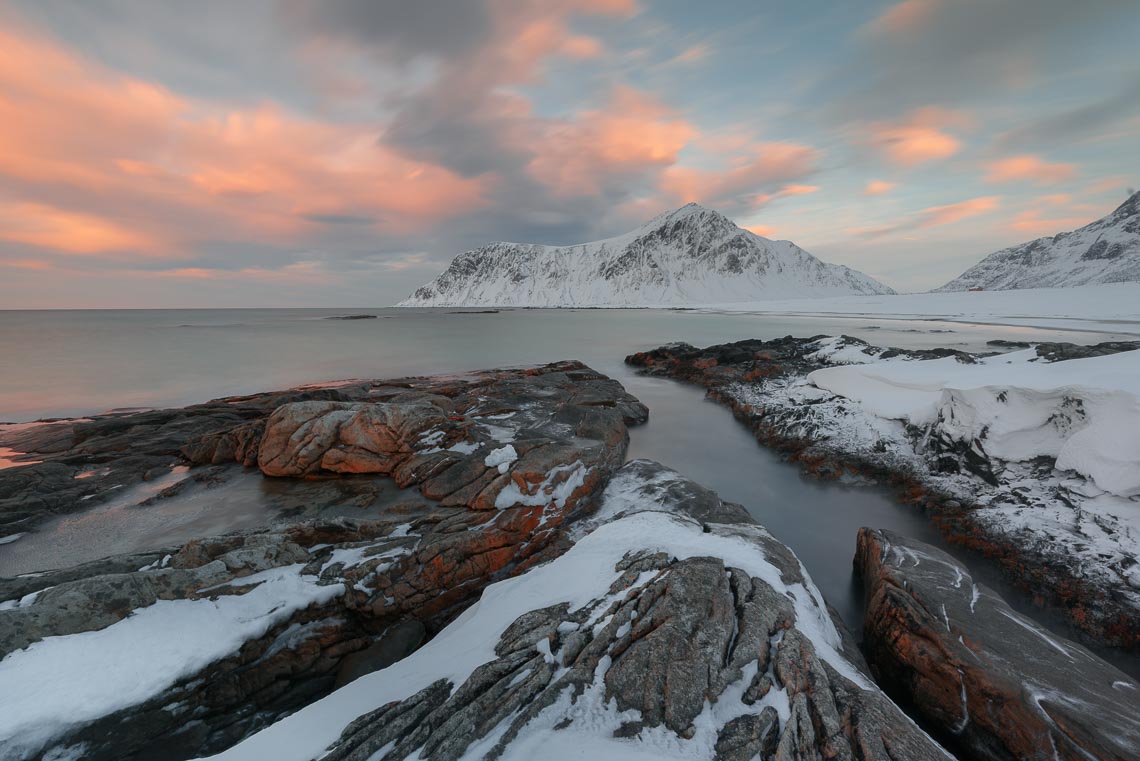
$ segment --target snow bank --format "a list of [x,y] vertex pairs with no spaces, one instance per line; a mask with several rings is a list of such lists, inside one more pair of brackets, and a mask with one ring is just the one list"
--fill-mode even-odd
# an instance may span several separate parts
[[860,403],[869,414],[933,429],[950,439],[982,447],[988,456],[1008,461],[1026,461],[1042,455],[1056,458],[1058,469],[1075,471],[1092,480],[1101,490],[1125,497],[1140,495],[1140,351],[1050,363],[1038,359],[1033,349],[984,359],[974,365],[951,358],[921,361],[877,361],[826,368],[809,373],[808,383]]
[[897,319],[937,319],[956,322],[983,323],[1068,330],[1088,330],[1112,333],[1140,334],[1140,317],[1136,308],[1140,301],[1140,283],[1115,283],[1110,285],[975,292],[955,292],[814,298],[810,299],[799,298],[731,303],[712,302],[693,307],[706,311],[839,317],[875,317]]
[[246,641],[263,636],[271,627],[311,604],[327,602],[344,592],[343,584],[317,585],[315,577],[301,576],[302,564],[265,571],[240,579],[241,585],[257,584],[245,594],[225,594],[213,599],[159,601],[104,629],[45,638],[0,660],[0,685],[5,693],[14,697],[0,714],[0,758],[30,756],[67,729],[148,700],[180,681],[239,649]]

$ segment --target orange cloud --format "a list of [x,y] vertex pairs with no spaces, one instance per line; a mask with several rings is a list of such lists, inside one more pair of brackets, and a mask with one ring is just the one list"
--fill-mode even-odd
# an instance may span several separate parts
[[774,193],[756,193],[757,189],[806,176],[812,172],[819,157],[819,152],[810,147],[794,143],[772,142],[752,146],[750,154],[740,163],[724,171],[707,170],[680,166],[670,167],[663,176],[662,188],[666,193],[682,203],[692,201],[712,204],[749,198],[751,207],[756,208],[780,196],[808,193],[819,189],[814,186],[788,184]]
[[994,161],[987,164],[986,182],[999,183],[1026,181],[1038,184],[1054,184],[1071,179],[1076,173],[1076,166],[1072,164],[1046,162],[1038,156],[1027,154]]
[[565,40],[560,47],[560,52],[568,57],[582,59],[596,58],[602,54],[603,50],[601,42],[595,38],[584,36],[572,36]]
[[1123,193],[1128,185],[1128,178],[1121,176],[1114,176],[1100,179],[1092,182],[1085,186],[1084,191],[1087,194],[1092,195],[1109,192],[1118,192]]
[[744,229],[766,238],[774,238],[776,235],[776,229],[769,226],[757,224],[755,225],[744,226]]
[[71,212],[41,204],[22,202],[0,206],[0,239],[42,247],[72,254],[101,254],[137,251],[146,256],[160,255],[163,251],[162,245],[144,234],[130,230],[111,221],[87,214]]
[[684,50],[673,59],[673,62],[680,63],[694,63],[704,59],[708,56],[709,52],[708,46],[703,44],[699,44],[690,47]]
[[22,259],[8,260],[0,259],[0,266],[2,266],[19,269],[39,271],[44,271],[52,269],[53,265],[49,262],[43,260],[29,259]]
[[289,264],[277,269],[258,267],[253,267],[231,270],[212,268],[183,268],[151,271],[135,270],[132,274],[150,278],[181,280],[244,281],[287,284],[336,284],[342,280],[326,271],[321,262],[303,261]]
[[864,189],[864,195],[871,196],[882,195],[888,193],[898,185],[892,182],[880,180],[870,180]]
[[957,153],[961,147],[961,141],[944,130],[951,129],[964,129],[970,126],[971,120],[962,113],[936,107],[927,107],[911,112],[905,120],[899,123],[876,122],[870,125],[865,139],[891,162],[901,166],[912,166],[930,161],[945,159]]
[[1001,198],[997,196],[986,196],[972,199],[952,204],[927,208],[921,211],[922,219],[918,227],[930,227],[950,224],[994,210],[1000,205]]
[[73,254],[132,253],[142,256],[188,254],[202,237],[296,244],[320,226],[315,217],[349,216],[375,220],[377,231],[405,233],[481,207],[488,179],[462,177],[436,165],[406,159],[378,143],[375,126],[321,122],[293,115],[270,103],[245,110],[179,96],[159,86],[112,72],[47,40],[0,29],[0,145],[0,188],[9,196],[28,200],[18,224],[5,224],[4,238]]
[[589,195],[599,192],[609,176],[668,166],[676,162],[680,152],[697,134],[696,128],[649,95],[629,87],[621,86],[614,88],[607,109],[582,113],[574,120],[553,123],[537,137],[532,147],[535,155],[528,165],[528,172],[556,195],[567,197]]
[[988,196],[971,199],[952,204],[928,207],[894,222],[882,226],[848,229],[847,233],[853,236],[868,238],[875,238],[922,228],[928,228],[948,225],[995,210],[1000,206],[1001,196]]
[[813,193],[820,190],[820,186],[802,185],[788,185],[781,189],[777,195],[785,196],[792,195],[800,195]]
[[905,0],[890,7],[878,17],[868,25],[868,30],[873,34],[896,36],[911,34],[931,20],[938,6],[937,0]]
[[1032,238],[1054,235],[1059,232],[1068,231],[1087,224],[1090,220],[1086,217],[1043,217],[1040,210],[1031,210],[1017,214],[1008,225],[1009,229],[1022,233]]

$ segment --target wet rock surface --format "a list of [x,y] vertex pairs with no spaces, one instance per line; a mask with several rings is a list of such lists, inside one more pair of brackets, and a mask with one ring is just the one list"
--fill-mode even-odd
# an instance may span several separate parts
[[[900,499],[927,512],[949,542],[984,554],[1037,604],[1061,614],[1092,645],[1140,650],[1140,599],[1130,582],[1139,559],[1124,541],[1115,546],[1113,536],[1124,536],[1128,529],[1082,515],[1081,503],[1102,491],[1054,468],[1055,460],[1045,456],[1029,462],[1005,462],[986,455],[983,442],[965,442],[945,436],[937,425],[919,427],[896,424],[897,431],[886,431],[854,402],[811,385],[808,373],[848,361],[839,352],[859,353],[858,361],[900,358],[915,360],[952,358],[968,365],[986,356],[953,349],[907,350],[875,347],[852,336],[797,338],[790,336],[767,341],[749,340],[701,348],[679,343],[628,356],[625,361],[647,375],[672,378],[705,387],[709,398],[728,407],[759,441],[809,474],[824,479],[850,479],[889,486]],[[1140,342],[1108,342],[1087,346],[1046,342],[1035,347],[1038,362],[1051,362],[1096,357],[1140,348]],[[1037,525],[1010,523],[1009,512],[1048,513]],[[1088,535],[1108,535],[1108,542],[1090,543]],[[996,348],[1028,348],[993,340]]]
[[966,759],[1134,759],[1140,757],[1140,684],[1075,643],[1059,638],[1013,610],[990,589],[974,583],[967,569],[948,555],[932,547],[887,531],[864,529],[860,532],[855,564],[864,581],[868,608],[865,626],[865,647],[873,672],[890,694],[916,710],[918,716]]
[[[118,491],[168,474],[173,466],[233,463],[261,467],[268,476],[313,476],[364,473],[394,477],[402,486],[421,485],[427,498],[488,507],[511,482],[524,494],[551,487],[535,470],[553,462],[568,466],[580,461],[588,482],[599,468],[620,464],[626,425],[646,420],[646,408],[617,384],[578,362],[564,362],[533,369],[494,371],[442,377],[342,382],[332,387],[308,387],[218,400],[183,408],[110,414],[84,419],[0,428],[0,445],[35,463],[0,471],[0,536],[27,531],[54,515],[92,508],[115,496]],[[513,442],[521,460],[506,473],[492,473],[481,463],[492,450]],[[563,484],[575,471],[570,467],[554,480]],[[416,438],[410,425],[434,425],[419,429]]]

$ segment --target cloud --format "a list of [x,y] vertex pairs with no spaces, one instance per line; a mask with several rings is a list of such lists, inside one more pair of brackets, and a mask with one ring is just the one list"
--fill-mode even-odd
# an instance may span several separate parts
[[422,56],[445,57],[468,53],[483,44],[494,23],[489,4],[467,0],[417,0],[413,3],[402,0],[323,0],[319,3],[302,0],[285,0],[277,6],[281,20],[297,34],[309,37],[325,37],[344,40],[366,48],[390,61],[403,61]]
[[1077,169],[1074,164],[1060,163],[1050,163],[1035,155],[1026,154],[993,161],[986,164],[987,172],[985,180],[990,183],[1031,182],[1039,185],[1052,184],[1067,181],[1075,176]]
[[863,238],[876,238],[919,229],[949,225],[996,210],[1001,204],[1001,196],[985,196],[945,205],[928,207],[889,224],[880,226],[851,229],[847,231],[850,235]]
[[996,209],[1000,204],[1000,196],[987,196],[947,205],[925,208],[921,213],[921,220],[917,227],[930,227],[951,224]]
[[1051,70],[1068,71],[1087,57],[1083,39],[1103,21],[1118,23],[1135,16],[1138,7],[1129,0],[1089,0],[1083,3],[1061,0],[906,0],[892,4],[854,34],[855,53],[840,64],[830,82],[841,82],[846,93],[833,112],[839,120],[897,114],[926,103],[956,104],[998,92],[1024,88],[1046,76]]
[[710,53],[709,47],[705,44],[696,44],[685,49],[671,60],[675,63],[690,64],[704,60]]
[[871,36],[892,38],[916,33],[928,25],[939,10],[939,3],[935,0],[904,0],[891,6],[867,25],[866,30]]
[[529,151],[542,127],[541,120],[533,114],[529,101],[512,89],[539,81],[547,60],[558,56],[583,57],[584,53],[599,55],[602,47],[597,41],[588,42],[570,31],[569,19],[575,15],[628,16],[637,10],[632,0],[549,0],[545,2],[523,2],[516,0],[489,1],[489,28],[480,42],[466,51],[439,59],[436,77],[427,85],[391,99],[393,115],[382,137],[383,142],[417,160],[429,161],[468,177],[490,172],[520,172],[533,157]]
[[250,267],[233,270],[216,268],[181,268],[166,270],[136,270],[131,274],[147,278],[156,278],[182,280],[208,280],[234,282],[249,281],[263,283],[286,284],[336,284],[342,282],[342,278],[327,271],[323,262],[316,261],[299,261],[277,268]]
[[409,159],[375,143],[376,128],[366,124],[322,122],[292,114],[272,104],[243,108],[183,97],[156,84],[121,75],[83,59],[45,38],[2,30],[0,46],[8,52],[0,61],[0,176],[0,197],[19,198],[22,205],[6,228],[5,238],[68,253],[155,256],[190,255],[206,236],[256,240],[294,246],[318,239],[330,219],[374,219],[373,231],[399,235],[475,209],[485,203],[486,181],[461,177],[445,168]]
[[909,167],[931,161],[946,159],[957,153],[961,148],[961,141],[944,130],[951,128],[966,128],[970,123],[970,119],[962,113],[935,107],[926,107],[912,111],[902,122],[874,122],[867,125],[866,132],[861,139],[869,144],[894,165]]
[[607,183],[636,181],[656,169],[663,169],[676,163],[680,152],[697,134],[696,128],[651,96],[629,87],[619,86],[612,91],[609,102],[603,109],[584,112],[572,120],[552,121],[542,125],[530,150],[533,157],[527,164],[526,173],[548,188],[554,197],[597,195]]
[[754,233],[759,236],[772,239],[777,235],[775,228],[765,225],[756,224],[752,225],[744,226],[744,229]]
[[1094,181],[1085,186],[1084,193],[1089,195],[1093,195],[1110,192],[1114,192],[1122,194],[1126,193],[1130,183],[1129,178],[1122,176],[1110,176]]
[[874,179],[867,183],[864,189],[864,195],[871,196],[883,195],[888,193],[898,186],[896,183]]
[[1134,77],[1114,92],[1076,107],[1041,116],[1035,115],[1029,123],[1006,132],[997,139],[997,146],[1003,150],[1028,146],[1049,147],[1067,144],[1092,137],[1140,112],[1140,77]]
[[1089,223],[1091,219],[1084,217],[1071,217],[1043,216],[1044,212],[1040,210],[1028,210],[1017,214],[1008,224],[1009,229],[1022,233],[1029,237],[1034,238],[1054,235],[1058,233],[1075,229]]
[[676,202],[684,203],[692,201],[724,208],[729,211],[755,209],[778,197],[813,192],[816,187],[797,184],[793,182],[807,177],[815,172],[820,153],[814,148],[796,143],[772,142],[751,146],[749,155],[743,156],[741,162],[725,170],[710,170],[679,166],[670,168],[663,174],[662,191]]
[[42,204],[18,202],[10,204],[0,204],[0,239],[56,250],[68,254],[84,255],[99,254],[117,255],[138,252],[145,256],[160,256],[167,253],[161,243],[142,233],[134,231],[112,221],[93,215],[67,211]]

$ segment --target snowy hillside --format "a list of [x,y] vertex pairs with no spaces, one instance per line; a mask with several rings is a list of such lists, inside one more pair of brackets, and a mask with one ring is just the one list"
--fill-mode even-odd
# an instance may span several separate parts
[[533,244],[496,243],[459,255],[439,277],[422,287],[398,306],[440,307],[445,306],[645,306],[724,303],[780,298],[894,293],[890,288],[859,272],[843,266],[824,263],[789,241],[772,241],[742,229],[717,212],[692,203],[654,219],[634,231],[607,240],[562,247]]
[[1058,287],[1140,281],[1140,192],[1137,192],[1109,215],[1076,230],[1038,239],[993,253],[936,291],[959,291],[977,287],[993,290]]

